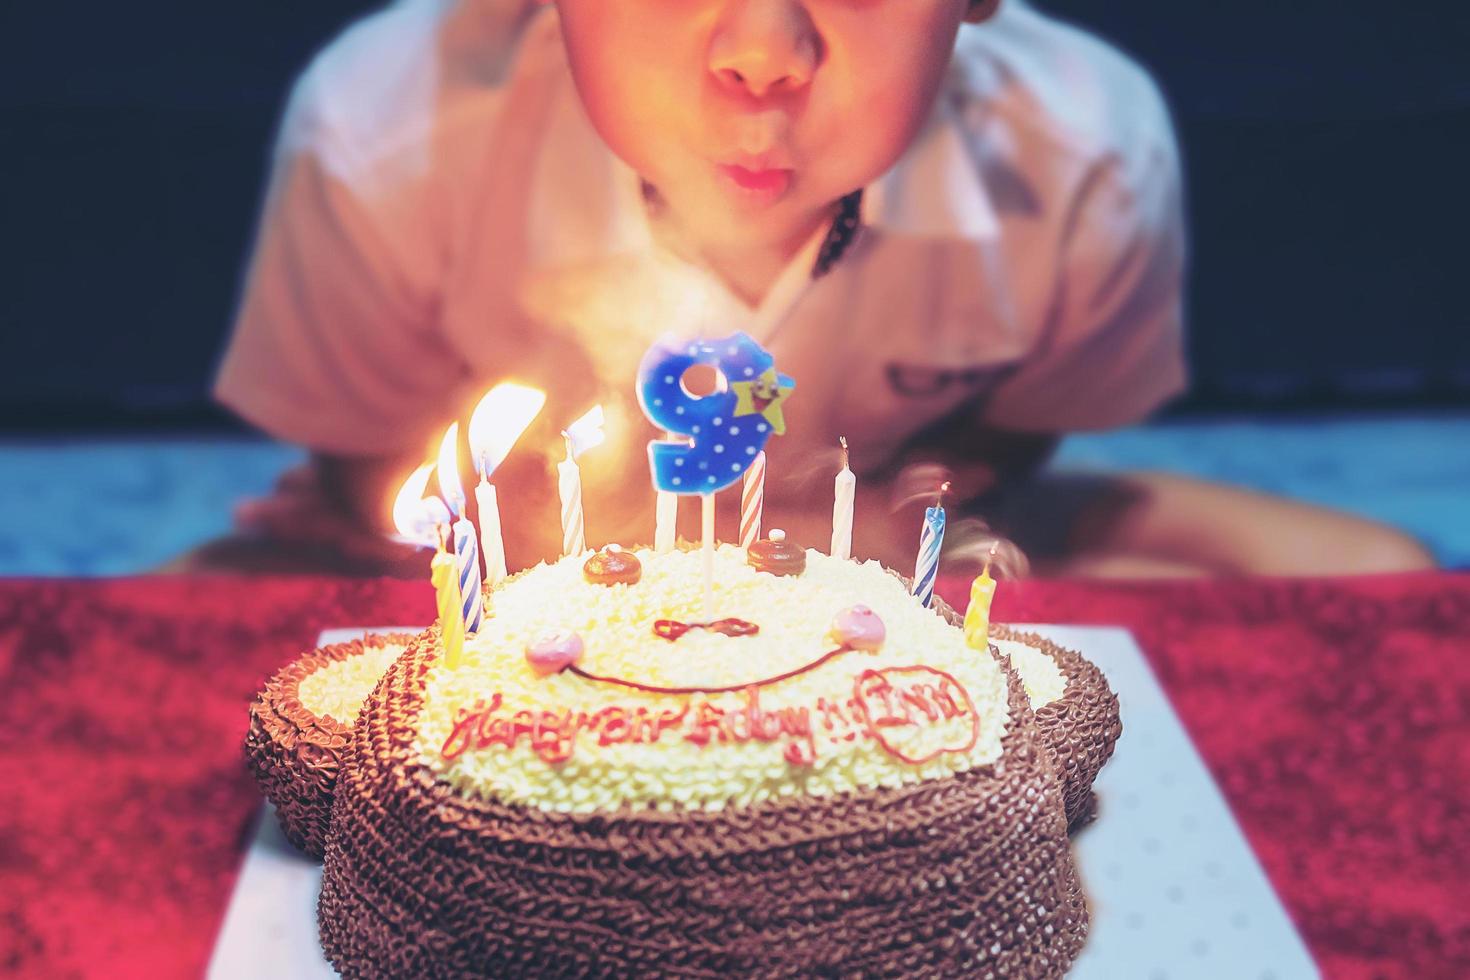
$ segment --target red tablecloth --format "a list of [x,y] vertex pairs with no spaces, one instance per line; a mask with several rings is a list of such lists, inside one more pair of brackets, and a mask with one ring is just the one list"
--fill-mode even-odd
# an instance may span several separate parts
[[[0,806],[0,975],[196,977],[206,964],[260,800],[241,762],[247,703],[265,677],[330,625],[424,623],[433,603],[426,583],[308,579],[153,578],[106,581],[0,582],[0,782],[7,798]],[[996,621],[1121,624],[1134,631],[1327,976],[1470,977],[1468,791],[1470,780],[1470,576],[1437,574],[1332,581],[1163,584],[1003,583]],[[963,602],[967,583],[948,580],[940,591]]]

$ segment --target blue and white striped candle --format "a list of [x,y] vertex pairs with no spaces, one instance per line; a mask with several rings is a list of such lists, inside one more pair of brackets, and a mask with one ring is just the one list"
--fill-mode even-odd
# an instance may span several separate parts
[[462,607],[462,616],[466,635],[474,635],[482,625],[483,611],[482,581],[478,540],[474,526],[464,515],[466,500],[458,470],[458,422],[450,424],[441,443],[437,466],[437,474],[441,495],[456,518],[452,526],[456,567]]
[[950,485],[947,481],[941,487],[935,506],[926,508],[913,581],[912,593],[925,608],[931,605],[944,535],[946,519],[942,503],[943,494],[948,491]]
[[483,602],[478,541],[473,524],[466,518],[460,517],[452,526],[464,625],[466,635],[474,635],[483,624]]

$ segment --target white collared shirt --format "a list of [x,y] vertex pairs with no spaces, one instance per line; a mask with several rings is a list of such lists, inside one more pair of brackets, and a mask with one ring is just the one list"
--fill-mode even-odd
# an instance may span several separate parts
[[637,358],[658,336],[750,332],[797,381],[785,451],[851,439],[855,468],[882,461],[919,430],[958,411],[989,427],[1042,433],[1110,427],[1138,420],[1184,387],[1181,309],[1184,239],[1177,153],[1163,103],[1146,73],[1100,42],[1011,0],[991,22],[963,29],[945,87],[929,122],[893,169],[864,192],[864,232],[827,276],[810,278],[820,234],[799,253],[756,309],[745,306],[715,276],[660,249],[637,177],[610,152],[588,122],[571,82],[554,12],[520,0],[403,0],[353,26],[322,53],[297,83],[280,133],[269,194],[237,324],[216,383],[219,400],[278,437],[331,453],[375,455],[423,447],[488,384],[513,375],[566,393],[568,407],[596,399],[630,406]]

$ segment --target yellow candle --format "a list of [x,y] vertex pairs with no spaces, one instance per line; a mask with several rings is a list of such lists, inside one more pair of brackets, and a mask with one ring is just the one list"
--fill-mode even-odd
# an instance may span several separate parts
[[992,546],[990,553],[980,575],[972,583],[970,598],[964,621],[964,630],[967,644],[977,650],[988,650],[988,634],[991,604],[993,600],[996,584],[989,571],[993,559],[996,553],[996,546]]
[[462,655],[464,640],[464,625],[455,555],[440,548],[431,562],[431,580],[436,592],[437,609],[441,630],[446,665],[451,668],[457,667]]

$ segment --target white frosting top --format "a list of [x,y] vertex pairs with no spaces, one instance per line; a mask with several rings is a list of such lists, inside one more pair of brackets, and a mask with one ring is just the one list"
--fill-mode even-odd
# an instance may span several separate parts
[[[584,581],[581,556],[534,568],[499,588],[481,632],[467,641],[463,661],[452,671],[440,662],[429,673],[417,744],[422,763],[463,793],[562,811],[593,811],[628,806],[716,809],[794,794],[824,795],[945,777],[996,760],[1007,723],[1005,673],[992,657],[967,647],[962,632],[916,601],[898,579],[873,562],[857,564],[810,551],[803,575],[779,577],[750,569],[742,549],[724,545],[716,550],[713,609],[704,611],[700,553],[636,551],[644,570],[636,585],[597,586]],[[836,650],[826,633],[834,614],[859,602],[873,608],[887,626],[887,642],[875,653]],[[549,629],[573,629],[586,645],[578,668],[601,680],[568,671],[543,677],[528,664],[524,650]],[[758,635],[733,637],[696,628],[671,641],[654,634],[655,620],[702,621],[736,617],[759,625]],[[609,682],[609,678],[653,686],[707,689],[691,693],[650,693]]]
[[992,638],[990,642],[1009,658],[1010,662],[1022,681],[1032,707],[1039,708],[1061,697],[1065,689],[1066,679],[1054,658],[1044,650],[1018,641]]
[[303,678],[299,685],[299,700],[306,709],[319,716],[328,716],[346,725],[353,724],[363,703],[382,676],[404,650],[405,646],[389,644],[381,647],[367,647],[361,654],[331,663]]

